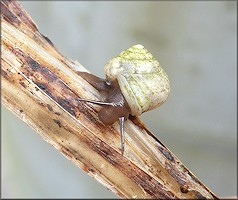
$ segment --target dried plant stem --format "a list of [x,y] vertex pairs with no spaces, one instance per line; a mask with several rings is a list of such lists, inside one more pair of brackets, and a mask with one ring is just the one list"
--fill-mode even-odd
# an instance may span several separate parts
[[90,175],[96,179],[120,197],[129,198],[205,198],[212,199],[217,197],[205,186],[136,118],[131,117],[125,124],[126,144],[124,156],[121,155],[120,144],[120,131],[118,122],[111,126],[106,126],[98,120],[97,113],[100,107],[82,102],[78,102],[75,98],[98,99],[99,93],[76,73],[79,71],[87,71],[80,64],[62,56],[48,39],[41,34],[32,20],[17,1],[1,1],[1,21],[2,29],[1,46],[2,54],[1,58],[2,100],[3,105],[15,114],[32,128],[70,160]]

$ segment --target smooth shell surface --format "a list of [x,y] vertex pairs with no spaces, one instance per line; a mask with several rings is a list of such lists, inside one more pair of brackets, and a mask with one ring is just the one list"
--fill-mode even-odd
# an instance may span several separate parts
[[145,49],[142,45],[138,44],[133,46],[127,50],[123,51],[117,56],[112,59],[106,64],[104,69],[106,76],[107,80],[112,81],[117,80],[120,86],[121,91],[127,102],[132,112],[131,114],[135,116],[139,116],[144,112],[151,110],[161,105],[167,98],[169,94],[170,90],[170,85],[168,77],[166,73],[159,64],[159,63],[148,50]]

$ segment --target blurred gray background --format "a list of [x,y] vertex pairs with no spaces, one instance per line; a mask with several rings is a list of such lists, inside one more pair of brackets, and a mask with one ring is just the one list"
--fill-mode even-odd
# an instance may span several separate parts
[[[104,77],[103,66],[109,59],[131,46],[138,43],[143,44],[158,60],[169,76],[172,88],[169,98],[166,103],[159,108],[144,114],[140,117],[152,132],[209,188],[220,197],[236,196],[237,180],[237,142],[236,127],[237,115],[236,94],[237,67],[236,46],[237,42],[236,1],[199,2],[195,1],[173,2],[160,1],[148,2],[144,1],[122,2],[94,2],[81,1],[61,2],[53,1],[49,2],[25,1],[21,3],[36,23],[41,33],[48,37],[64,55],[78,61],[95,75]],[[116,196],[69,161],[30,128],[3,107],[1,115],[2,129],[2,197],[7,198],[115,198]]]

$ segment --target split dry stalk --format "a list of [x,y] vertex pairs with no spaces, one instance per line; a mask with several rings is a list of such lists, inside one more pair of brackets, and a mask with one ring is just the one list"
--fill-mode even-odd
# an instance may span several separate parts
[[77,62],[70,60],[59,53],[49,39],[42,35],[38,30],[34,22],[17,1],[1,1],[1,26],[2,30],[1,41],[1,53],[2,102],[5,107],[16,115],[31,127],[65,156],[83,170],[108,188],[117,195],[124,198],[205,198],[212,199],[217,197],[188,170],[143,124],[136,118],[130,117],[125,124],[126,143],[125,154],[121,156],[120,143],[120,132],[118,122],[110,126],[105,125],[99,121],[97,114],[100,107],[95,105],[74,100],[80,97],[99,100],[99,92],[78,75],[76,71],[86,71],[86,69]]

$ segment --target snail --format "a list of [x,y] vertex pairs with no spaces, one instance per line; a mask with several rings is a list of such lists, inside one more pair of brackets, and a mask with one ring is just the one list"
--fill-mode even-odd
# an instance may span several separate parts
[[166,101],[170,91],[170,83],[166,73],[150,52],[141,45],[137,44],[120,53],[120,54],[112,59],[105,65],[104,70],[106,76],[106,80],[85,72],[79,72],[79,75],[100,92],[101,96],[101,101],[97,101],[80,98],[76,100],[97,104],[102,106],[98,114],[99,120],[108,126],[119,120],[121,136],[121,154],[124,154],[125,139],[124,132],[124,123],[130,114],[134,116],[139,116],[145,112],[156,108]]

